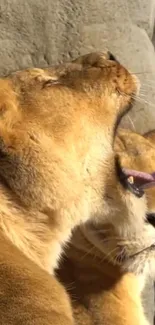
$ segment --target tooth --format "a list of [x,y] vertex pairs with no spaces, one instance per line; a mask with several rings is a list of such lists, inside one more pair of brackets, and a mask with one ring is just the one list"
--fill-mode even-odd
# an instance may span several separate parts
[[131,175],[128,179],[128,181],[130,184],[134,184],[134,177],[132,176]]

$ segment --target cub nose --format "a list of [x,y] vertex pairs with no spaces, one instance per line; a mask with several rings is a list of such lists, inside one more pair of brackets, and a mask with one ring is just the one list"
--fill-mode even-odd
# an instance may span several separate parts
[[155,213],[149,213],[148,215],[147,213],[146,219],[148,223],[150,223],[154,228],[155,226]]
[[112,61],[118,62],[118,61],[114,55],[110,52],[108,52],[108,59]]

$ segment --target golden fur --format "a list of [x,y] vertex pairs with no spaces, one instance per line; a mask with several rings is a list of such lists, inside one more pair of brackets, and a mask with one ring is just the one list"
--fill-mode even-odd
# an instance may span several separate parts
[[[141,299],[141,292],[144,286],[146,277],[149,271],[153,275],[155,275],[154,261],[155,259],[155,215],[153,226],[145,219],[146,214],[155,212],[155,188],[146,189],[145,199],[145,203],[138,199],[140,203],[134,211],[135,223],[138,223],[139,230],[132,227],[128,227],[128,220],[131,220],[131,213],[133,209],[132,201],[128,196],[128,190],[124,190],[124,201],[119,200],[120,208],[115,213],[115,224],[107,223],[106,225],[102,223],[95,225],[92,222],[80,227],[74,231],[71,243],[66,252],[63,262],[59,271],[59,277],[70,293],[75,319],[77,325],[138,325],[148,325],[144,312]],[[155,172],[155,131],[150,132],[145,136],[140,135],[127,130],[119,130],[115,143],[115,149],[120,160],[122,166],[146,172]],[[111,199],[111,204],[115,201],[116,189],[110,188],[106,195]],[[123,202],[126,202],[126,206],[128,210],[124,212]],[[120,225],[120,215],[124,222]],[[140,219],[143,212],[144,218]]]
[[70,237],[73,227],[90,219],[106,219],[107,212],[111,207],[104,196],[106,179],[111,179],[112,184],[117,182],[113,144],[115,131],[119,118],[127,111],[138,88],[137,79],[118,63],[110,54],[94,53],[77,59],[72,63],[65,64],[61,66],[45,69],[31,69],[14,73],[6,78],[0,80],[0,231],[1,251],[0,276],[1,280],[0,323],[4,325],[21,324],[62,325],[73,324],[72,315],[67,295],[61,286],[53,276],[47,273],[53,273],[59,259],[63,246]]

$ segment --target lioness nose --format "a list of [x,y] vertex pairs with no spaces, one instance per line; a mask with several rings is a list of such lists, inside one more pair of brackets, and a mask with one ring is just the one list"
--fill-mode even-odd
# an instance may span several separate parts
[[148,223],[150,223],[154,228],[155,226],[155,213],[151,213],[147,214],[147,215],[146,219]]
[[108,56],[110,56],[108,58],[109,60],[118,62],[114,55],[110,52],[108,52]]

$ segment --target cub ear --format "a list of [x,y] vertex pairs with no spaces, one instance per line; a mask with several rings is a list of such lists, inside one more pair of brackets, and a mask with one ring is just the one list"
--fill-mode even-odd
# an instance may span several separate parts
[[80,64],[85,67],[102,67],[104,63],[105,66],[105,60],[117,61],[113,54],[111,52],[107,51],[108,52],[93,52],[79,57],[72,61],[73,63],[77,63]]
[[144,134],[143,136],[149,140],[155,145],[155,129],[153,130],[152,130]]

